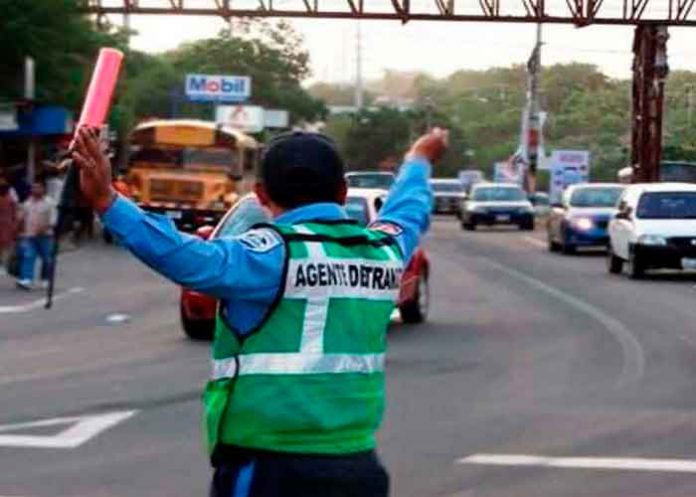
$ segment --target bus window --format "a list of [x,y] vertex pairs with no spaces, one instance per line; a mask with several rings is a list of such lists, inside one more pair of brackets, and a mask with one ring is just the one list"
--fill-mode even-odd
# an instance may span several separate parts
[[232,150],[220,148],[185,148],[183,156],[183,162],[184,168],[194,170],[202,168],[208,169],[212,167],[216,167],[224,168],[227,173],[234,176],[238,175],[239,165],[236,154]]

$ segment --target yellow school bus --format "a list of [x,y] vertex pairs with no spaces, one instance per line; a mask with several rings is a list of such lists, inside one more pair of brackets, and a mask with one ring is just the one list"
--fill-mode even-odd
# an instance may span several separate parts
[[141,123],[130,133],[127,181],[132,190],[133,199],[144,209],[164,214],[172,218],[180,229],[191,231],[202,225],[215,224],[232,204],[252,187],[258,160],[259,144],[251,137],[234,129],[211,122],[195,120],[156,120]]

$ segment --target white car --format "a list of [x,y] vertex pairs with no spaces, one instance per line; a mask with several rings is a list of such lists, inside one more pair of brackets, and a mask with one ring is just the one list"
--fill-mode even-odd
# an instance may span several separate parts
[[473,231],[480,225],[492,225],[499,224],[516,225],[522,230],[534,230],[534,209],[525,192],[518,185],[502,183],[480,183],[473,187],[469,196],[465,202],[461,220],[462,229]]
[[430,184],[434,198],[433,209],[435,213],[452,213],[458,216],[461,214],[462,205],[466,197],[464,186],[457,178],[435,178],[430,180]]
[[357,188],[349,187],[345,206],[344,207],[348,215],[364,226],[368,225],[377,218],[377,214],[386,199],[388,192],[386,189],[378,188]]
[[[397,306],[403,323],[420,323],[427,319],[430,300],[429,284],[430,264],[427,254],[423,247],[418,246],[412,255],[403,273],[401,280],[399,296]],[[387,191],[381,189],[359,188],[349,188],[345,205],[345,209],[348,216],[362,225],[368,225],[377,220],[377,216],[386,199]]]
[[622,272],[624,264],[628,264],[628,273],[633,278],[641,278],[648,269],[696,269],[696,184],[680,183],[631,184],[622,194],[617,205],[617,212],[609,223],[609,246],[607,264],[609,273],[618,274]]

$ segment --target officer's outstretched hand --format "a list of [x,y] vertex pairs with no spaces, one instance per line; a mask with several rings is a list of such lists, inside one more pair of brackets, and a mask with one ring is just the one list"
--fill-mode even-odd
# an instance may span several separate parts
[[416,157],[423,158],[433,164],[442,158],[449,144],[449,131],[437,127],[428,133],[422,136],[412,145],[410,151],[406,154],[407,159]]
[[110,161],[106,154],[101,148],[98,131],[94,128],[82,127],[78,131],[72,151],[73,162],[80,169],[80,185],[83,196],[99,214],[105,212],[116,198],[116,194],[111,186],[112,174]]

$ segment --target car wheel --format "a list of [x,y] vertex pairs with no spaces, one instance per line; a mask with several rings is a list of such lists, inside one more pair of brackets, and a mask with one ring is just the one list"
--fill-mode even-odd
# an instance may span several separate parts
[[576,245],[568,242],[568,237],[567,232],[565,227],[563,227],[560,232],[560,239],[561,237],[560,247],[561,253],[565,255],[571,255],[575,254],[577,249]]
[[642,260],[636,255],[632,252],[629,259],[628,264],[628,274],[631,279],[642,279],[645,275],[645,266]]
[[528,221],[524,222],[519,225],[519,229],[523,231],[533,231],[535,226],[534,225],[534,221],[532,220],[533,221]]
[[399,308],[402,320],[405,323],[413,324],[425,321],[429,310],[430,298],[429,285],[427,276],[424,273],[419,276],[418,288],[417,286],[416,294],[412,300],[403,303]]
[[476,224],[463,222],[462,224],[462,228],[467,231],[475,231],[476,229]]
[[186,314],[182,305],[180,305],[180,316],[182,327],[186,336],[193,340],[212,340],[214,334],[215,324],[214,320],[191,320]]
[[561,252],[565,255],[572,255],[576,253],[577,248],[575,245],[567,243],[563,243],[561,247]]
[[560,245],[556,242],[553,239],[550,233],[548,233],[547,236],[547,244],[549,252],[559,252],[560,250]]
[[623,269],[624,261],[613,252],[611,245],[609,245],[607,251],[607,269],[610,274],[620,274]]

